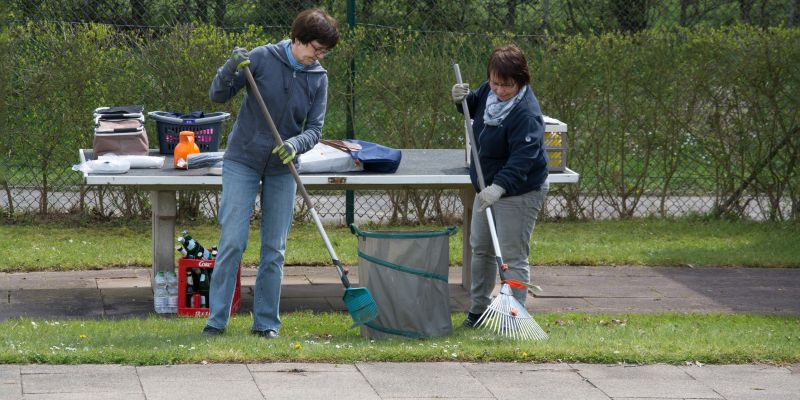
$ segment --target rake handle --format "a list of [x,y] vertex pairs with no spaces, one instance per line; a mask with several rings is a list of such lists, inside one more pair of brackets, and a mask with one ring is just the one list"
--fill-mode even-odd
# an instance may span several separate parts
[[[305,188],[293,162],[289,162],[287,165],[305,202],[308,206],[318,230],[325,244],[344,286],[349,289],[351,285],[343,267],[336,254],[332,246],[316,210],[314,204]],[[278,146],[282,145],[283,141],[277,129],[257,86],[249,66],[245,65],[243,70],[252,92],[253,98],[254,96],[271,130],[274,139]]]
[[[477,148],[474,134],[472,126],[470,114],[466,96],[461,102],[465,123],[465,127],[471,150],[472,158],[472,162],[476,169],[479,186],[482,192],[485,188],[485,184]],[[503,268],[505,264],[503,261],[491,207],[485,210],[489,227],[492,242],[495,254],[495,258],[501,280],[505,280]],[[463,83],[459,65],[454,62],[453,67],[457,84]]]

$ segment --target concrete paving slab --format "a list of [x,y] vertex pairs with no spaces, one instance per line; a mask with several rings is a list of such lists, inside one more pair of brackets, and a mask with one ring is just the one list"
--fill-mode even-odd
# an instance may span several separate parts
[[143,317],[154,312],[153,299],[152,291],[149,285],[145,287],[125,288],[110,288],[101,290],[104,317],[111,318]]
[[622,365],[569,364],[584,378],[608,396],[616,399],[633,397],[662,398],[723,399],[721,395],[703,383],[696,380],[676,366],[659,364],[638,366]]
[[347,308],[343,302],[341,298],[341,295],[337,296],[335,296],[325,297],[325,299],[328,303],[330,306],[332,310],[341,312],[343,311],[347,311]]
[[[34,290],[51,288],[68,289],[79,289],[96,288],[96,281],[94,276],[88,276],[80,272],[59,273],[45,272],[39,272],[0,274],[4,278],[0,282],[0,288],[7,290]],[[70,279],[52,279],[59,276],[63,277],[67,277]]]
[[322,366],[315,364],[262,364],[249,366],[256,383],[266,398],[271,399],[322,399],[329,400],[340,399],[344,400],[359,399],[380,399],[377,393],[356,368],[352,365],[344,366],[327,364]]
[[142,394],[141,387],[134,367],[118,365],[88,365],[21,365],[21,378],[23,382],[23,392],[26,396],[37,394],[83,394],[92,393],[105,395],[109,398],[115,398],[119,395],[132,394]]
[[281,298],[292,298],[294,297],[299,298],[319,297],[342,296],[344,288],[339,280],[336,284],[322,284],[300,285],[294,285],[282,286],[281,291]]
[[320,363],[256,363],[254,364],[247,364],[248,369],[253,373],[262,372],[292,372],[296,373],[311,372],[358,372],[358,370],[354,364],[342,364]]
[[[325,276],[331,276],[338,277],[335,267],[331,264],[324,264],[326,265],[312,266],[289,266],[284,268],[284,275]],[[351,274],[357,274],[358,270],[357,264],[352,266],[344,266],[350,270]]]
[[636,266],[562,266],[534,266],[532,270],[534,278],[540,277],[562,277],[585,276],[615,276],[619,277],[638,276],[659,276],[660,274],[647,268]]
[[317,312],[331,312],[335,311],[329,302],[324,298],[314,297],[308,298],[293,297],[289,298],[281,298],[280,309],[282,313],[306,310]]
[[584,312],[592,306],[585,298],[556,298],[544,296],[533,296],[529,295],[525,302],[526,309],[533,313],[550,312]]
[[20,399],[23,397],[22,390],[22,385],[20,369],[19,365],[0,365],[0,399]]
[[611,398],[580,376],[575,369],[566,364],[493,363],[490,364],[465,364],[465,368],[498,399],[507,399],[512,400],[530,398],[534,398],[538,400],[559,400],[572,399],[595,400],[607,400]]
[[47,394],[26,394],[23,400],[111,400],[146,400],[144,393],[49,393]]
[[379,395],[383,398],[406,398],[410,397],[423,398],[457,397],[470,398],[492,398],[493,396],[487,389],[474,378],[464,366],[459,363],[442,362],[444,363],[357,363],[357,367]]
[[144,366],[136,367],[136,371],[139,377],[142,382],[157,383],[170,382],[181,380],[198,382],[203,381],[215,381],[224,382],[233,381],[237,382],[244,381],[252,381],[252,377],[246,364],[185,364],[181,365],[151,366]]
[[142,389],[148,400],[211,400],[224,399],[263,400],[264,396],[259,390],[247,366],[243,364],[209,364],[207,365],[185,365],[137,367],[138,374]]
[[10,291],[8,295],[9,300],[8,304],[0,304],[0,321],[12,317],[49,318],[98,318],[103,316],[103,307],[102,298],[98,289],[72,288],[67,290],[53,289],[27,290],[20,290]]
[[585,299],[589,305],[580,312],[597,313],[643,313],[666,312],[681,312],[685,311],[696,312],[731,312],[731,308],[708,299],[695,298],[687,299],[634,298],[614,298],[593,297]]
[[[312,285],[331,284],[341,284],[341,280],[338,275],[337,270],[333,267],[315,267],[318,269],[312,270],[305,269],[306,273],[305,275]],[[348,278],[353,285],[358,284],[358,270],[357,266],[349,266],[345,267],[349,270]]]
[[[563,284],[549,284],[543,281],[538,283],[546,292],[542,293],[549,296],[572,297],[606,297],[651,298],[660,295],[654,288],[658,288],[674,285],[665,278],[629,277],[622,279],[615,277],[572,277],[569,283]],[[651,280],[661,280],[661,282],[654,282]]]
[[186,380],[177,380],[172,382],[166,383],[153,384],[142,382],[144,393],[147,400],[216,400],[225,399],[248,400],[262,400],[266,397],[259,390],[255,382],[252,381],[248,382],[241,381],[233,382],[222,382],[214,380],[203,380],[198,382]]
[[297,276],[295,275],[287,275],[283,277],[283,285],[311,285],[306,275]]
[[776,368],[771,366],[755,365],[705,365],[701,367],[678,367],[686,373],[721,394],[726,399],[746,399],[795,400],[800,398],[800,379],[796,378],[792,379],[792,371],[787,368]]
[[517,372],[532,371],[553,371],[577,373],[576,369],[566,363],[538,363],[516,362],[493,362],[489,363],[471,362],[465,362],[460,364],[471,373],[493,371]]
[[151,289],[151,280],[149,276],[143,277],[131,277],[109,278],[96,278],[96,286],[100,289],[129,288],[144,288]]
[[734,312],[747,312],[768,314],[797,315],[797,311],[800,306],[800,293],[787,295],[779,293],[772,293],[768,295],[763,295],[755,296],[748,293],[732,297],[721,296],[714,298],[715,302],[726,305]]

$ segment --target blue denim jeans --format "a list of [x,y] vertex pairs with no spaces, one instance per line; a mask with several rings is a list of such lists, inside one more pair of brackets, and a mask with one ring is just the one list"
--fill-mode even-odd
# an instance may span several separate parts
[[248,241],[249,225],[257,194],[261,195],[260,260],[254,291],[253,318],[252,330],[273,330],[277,332],[280,328],[279,306],[286,242],[293,217],[296,183],[291,174],[266,176],[241,163],[225,160],[222,178],[222,194],[218,220],[221,228],[219,245],[210,290],[210,315],[206,325],[224,330],[228,323],[236,282],[237,270]]
[[[510,267],[504,274],[506,278],[520,280],[527,283],[530,277],[530,267],[528,261],[530,253],[530,241],[538,215],[543,205],[550,185],[545,183],[540,190],[530,192],[520,195],[501,198],[491,207],[503,261]],[[498,271],[486,213],[479,211],[480,203],[477,195],[473,207],[470,237],[470,244],[472,248],[471,276],[472,280],[470,291],[471,306],[469,312],[476,314],[482,314],[491,302],[491,293],[494,288]],[[512,289],[513,295],[521,304],[525,304],[527,289]]]

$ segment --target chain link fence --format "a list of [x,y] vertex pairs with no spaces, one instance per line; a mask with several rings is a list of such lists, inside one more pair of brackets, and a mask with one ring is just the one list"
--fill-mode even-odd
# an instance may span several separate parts
[[4,17],[14,23],[47,21],[77,23],[90,22],[113,25],[122,28],[171,28],[178,24],[193,23],[211,24],[228,29],[243,29],[250,24],[269,29],[286,29],[299,11],[311,7],[323,7],[343,23],[348,21],[348,6],[353,14],[358,25],[429,31],[457,32],[479,34],[506,31],[521,35],[550,35],[599,34],[618,30],[632,32],[654,27],[724,26],[740,22],[762,27],[779,26],[797,27],[800,9],[797,0],[545,0],[532,1],[512,0],[465,0],[459,1],[437,0],[330,0],[326,1],[280,0],[8,0]]
[[[673,30],[679,38],[689,32],[744,24],[764,33],[777,26],[796,32],[800,0],[560,0],[466,0],[458,2],[439,0],[280,1],[260,0],[9,0],[0,5],[0,20],[12,42],[25,46],[5,49],[0,68],[0,95],[4,96],[0,182],[3,188],[0,208],[10,214],[23,213],[53,214],[70,213],[96,214],[105,218],[149,216],[149,193],[131,188],[86,187],[69,167],[77,161],[76,148],[91,146],[89,118],[94,107],[145,102],[150,110],[185,111],[218,107],[204,97],[212,73],[223,60],[230,40],[250,40],[253,45],[286,37],[295,14],[308,7],[323,7],[340,21],[344,34],[341,43],[323,62],[332,77],[325,137],[344,139],[352,128],[356,137],[402,148],[451,148],[463,146],[463,131],[446,95],[452,82],[451,62],[458,61],[467,80],[477,84],[485,76],[485,60],[494,45],[512,41],[524,49],[536,72],[533,85],[545,113],[569,124],[568,166],[583,174],[578,185],[553,185],[543,216],[547,218],[589,219],[724,214],[760,220],[796,219],[800,211],[800,187],[797,170],[798,152],[796,103],[785,100],[798,85],[797,72],[786,71],[784,81],[752,82],[752,87],[771,86],[775,93],[738,93],[736,85],[710,84],[685,89],[671,59],[662,59],[660,76],[642,76],[634,86],[616,70],[614,57],[656,63],[634,36],[638,32],[656,32],[638,40],[674,46],[657,32]],[[383,223],[453,223],[461,219],[462,206],[456,191],[359,191],[355,193],[355,220]],[[104,54],[125,53],[114,63],[91,67],[92,55],[84,55],[86,63],[37,69],[37,64],[20,65],[14,58],[56,49],[72,53],[86,50],[36,36],[47,25],[62,35],[65,44],[84,36],[103,47]],[[215,218],[219,203],[219,192],[193,191],[179,193],[179,216],[186,218]],[[312,192],[322,218],[333,223],[344,223],[346,196],[344,192]],[[69,92],[86,90],[74,69],[91,69],[104,75],[107,86],[93,88],[102,105],[85,96],[71,100]],[[652,109],[692,90],[706,97],[685,100],[684,109],[640,113],[636,103],[653,102]],[[598,66],[584,56],[610,52],[602,48],[593,53],[577,52],[602,42],[604,38],[629,52],[610,55],[607,63]],[[48,130],[54,139],[73,125],[87,133],[63,136],[59,145],[46,151],[27,130]],[[59,93],[24,93],[29,88],[62,79]],[[29,100],[34,97],[64,97],[56,110]],[[763,119],[735,125],[760,106],[766,109]],[[132,80],[151,87],[119,95],[114,87],[129,87]],[[181,79],[193,79],[191,91],[170,90]],[[702,69],[717,66],[686,63],[703,82]],[[752,94],[765,98],[764,104],[736,100]],[[180,60],[200,61],[182,75]],[[747,131],[735,143],[725,136],[739,130]],[[297,219],[308,216],[302,201],[298,200]],[[152,48],[177,42],[169,54]],[[660,88],[649,82],[666,81],[672,88]],[[235,116],[239,103],[223,106]],[[752,137],[751,133],[768,131],[775,136]],[[20,39],[19,31],[34,32],[27,40]],[[694,49],[689,48],[675,57],[689,57]],[[181,50],[192,53],[169,59]],[[26,126],[20,119],[36,120]],[[731,164],[744,167],[731,172]],[[151,121],[147,132],[156,132]]]

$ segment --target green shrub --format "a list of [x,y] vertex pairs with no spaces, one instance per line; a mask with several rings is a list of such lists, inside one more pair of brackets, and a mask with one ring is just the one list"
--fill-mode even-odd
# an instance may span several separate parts
[[[531,65],[532,85],[545,113],[569,124],[567,166],[581,173],[581,183],[555,188],[554,193],[564,196],[570,217],[595,218],[595,208],[611,207],[619,217],[630,217],[645,196],[661,199],[660,215],[667,215],[667,199],[676,196],[713,196],[720,214],[746,216],[746,207],[761,207],[771,219],[797,218],[800,205],[799,148],[800,92],[800,30],[787,28],[761,29],[745,26],[716,29],[650,29],[633,35],[609,33],[597,36],[574,36],[552,41],[544,37],[487,34],[475,35],[360,26],[343,32],[341,43],[323,62],[331,78],[324,137],[345,138],[349,84],[355,87],[355,137],[401,148],[448,148],[464,146],[463,124],[447,94],[454,80],[452,62],[459,62],[465,81],[476,87],[486,79],[485,63],[493,46],[511,41],[524,49]],[[210,26],[182,26],[168,30],[115,30],[103,25],[73,25],[34,24],[13,26],[0,37],[0,46],[8,46],[2,57],[4,132],[3,151],[15,169],[8,182],[18,182],[18,176],[32,177],[45,194],[51,186],[79,184],[78,175],[68,171],[78,147],[91,147],[91,111],[100,105],[144,104],[147,111],[227,111],[236,116],[242,95],[225,104],[211,104],[206,92],[214,74],[234,46],[253,47],[282,39],[289,33],[252,27],[229,32]],[[156,128],[151,120],[147,125],[153,147],[157,146]],[[47,213],[47,198],[41,200],[40,212]],[[350,61],[355,65],[355,81],[351,81]],[[223,123],[223,143],[231,125]]]

